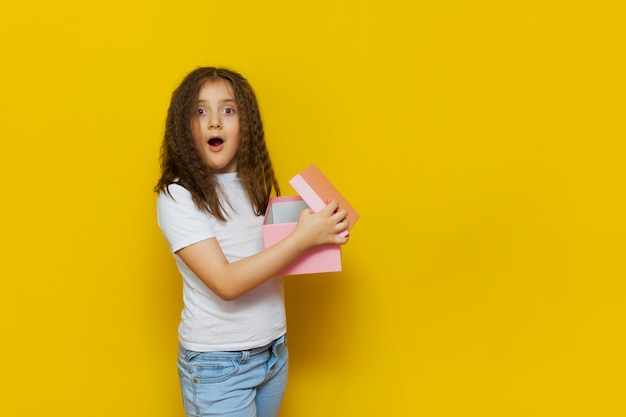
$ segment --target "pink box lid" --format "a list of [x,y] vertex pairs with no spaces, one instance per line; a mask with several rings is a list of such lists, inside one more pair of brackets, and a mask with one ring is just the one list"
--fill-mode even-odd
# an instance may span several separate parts
[[344,209],[348,212],[349,230],[352,228],[360,216],[358,213],[324,175],[314,163],[289,181],[291,185],[314,212],[318,212],[326,206],[328,201],[334,199],[338,200],[340,208]]

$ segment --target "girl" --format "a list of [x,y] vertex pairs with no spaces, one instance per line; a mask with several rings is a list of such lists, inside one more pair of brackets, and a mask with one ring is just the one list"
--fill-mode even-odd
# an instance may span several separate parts
[[184,307],[179,328],[179,350],[178,367],[185,411],[188,416],[277,417],[287,379],[286,325],[282,281],[276,274],[304,251],[313,246],[325,244],[345,244],[349,238],[337,234],[349,228],[345,212],[334,199],[319,214],[305,209],[300,214],[297,227],[286,239],[267,249],[263,249],[261,224],[272,190],[279,196],[279,190],[265,142],[261,118],[255,95],[247,80],[234,71],[213,67],[196,69],[186,77],[172,95],[161,153],[161,176],[156,186],[158,223],[170,247],[183,280]]

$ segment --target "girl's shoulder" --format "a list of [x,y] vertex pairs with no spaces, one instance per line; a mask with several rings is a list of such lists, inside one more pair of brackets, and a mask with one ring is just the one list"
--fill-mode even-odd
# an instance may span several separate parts
[[179,184],[172,183],[164,190],[159,192],[156,203],[157,213],[160,224],[164,226],[168,225],[173,227],[182,221],[197,220],[202,221],[206,221],[207,213],[197,208],[189,191]]
[[164,190],[162,190],[158,193],[157,200],[160,204],[169,202],[172,203],[192,201],[191,194],[181,183],[177,182],[173,182],[167,186]]
[[178,179],[176,179],[167,186],[165,190],[167,192],[165,193],[170,192],[173,190],[177,190],[181,191],[183,190],[187,191],[187,190],[183,183]]

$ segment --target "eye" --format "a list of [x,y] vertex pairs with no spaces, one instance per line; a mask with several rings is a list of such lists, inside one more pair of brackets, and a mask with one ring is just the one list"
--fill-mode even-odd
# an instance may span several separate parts
[[204,108],[200,108],[197,110],[197,114],[202,115],[207,114],[207,112]]
[[235,109],[233,108],[228,107],[223,110],[224,113],[229,114],[233,114],[235,113]]

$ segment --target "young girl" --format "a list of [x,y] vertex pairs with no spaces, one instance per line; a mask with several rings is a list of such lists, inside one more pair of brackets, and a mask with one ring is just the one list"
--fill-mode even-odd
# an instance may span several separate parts
[[309,247],[324,244],[345,244],[349,239],[338,234],[348,228],[346,213],[334,199],[318,214],[303,209],[295,230],[284,240],[267,249],[263,249],[261,222],[272,191],[279,195],[279,190],[267,149],[258,105],[252,88],[240,74],[223,68],[198,68],[189,74],[173,93],[167,117],[161,156],[162,173],[157,185],[157,216],[159,225],[168,242],[183,280],[184,307],[179,328],[179,350],[178,367],[185,411],[188,416],[277,416],[286,385],[288,357],[282,279],[274,276]]

